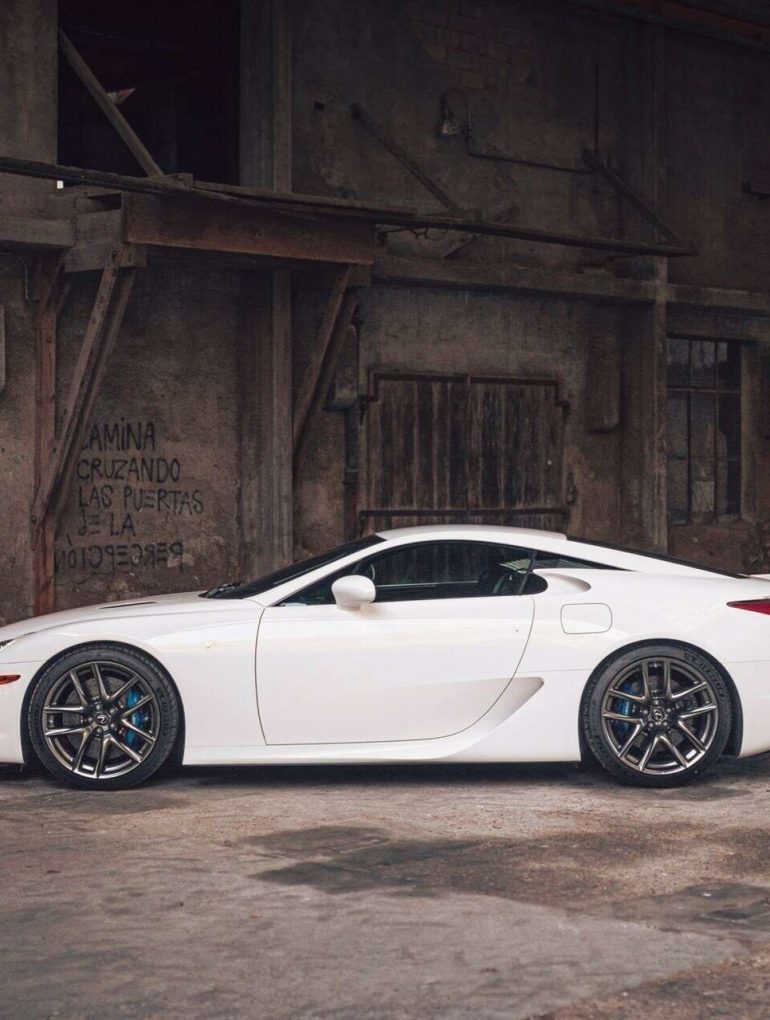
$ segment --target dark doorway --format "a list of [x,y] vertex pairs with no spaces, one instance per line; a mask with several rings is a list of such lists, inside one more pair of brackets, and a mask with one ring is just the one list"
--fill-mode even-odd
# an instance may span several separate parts
[[[188,0],[184,3],[159,3],[155,0],[59,0],[60,26],[166,174],[186,171],[203,180],[237,183],[239,28],[239,0]],[[59,161],[63,164],[130,174],[143,175],[135,161],[64,58],[59,61]]]

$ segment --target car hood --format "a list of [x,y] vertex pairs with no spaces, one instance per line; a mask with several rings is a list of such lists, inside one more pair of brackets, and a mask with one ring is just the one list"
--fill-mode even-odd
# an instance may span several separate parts
[[[9,640],[48,629],[76,624],[95,619],[124,618],[128,616],[157,615],[196,612],[210,612],[217,609],[216,601],[200,598],[200,591],[166,595],[152,596],[121,601],[96,604],[25,619],[13,624],[0,628],[0,643]],[[226,608],[229,603],[218,603],[222,608]]]

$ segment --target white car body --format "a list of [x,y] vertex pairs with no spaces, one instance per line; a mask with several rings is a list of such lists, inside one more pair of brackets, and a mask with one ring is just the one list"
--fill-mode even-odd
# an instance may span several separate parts
[[727,607],[729,602],[770,597],[770,579],[721,576],[697,567],[572,540],[558,533],[516,528],[461,525],[384,531],[376,551],[422,541],[457,540],[504,544],[590,561],[612,569],[571,568],[537,570],[549,586],[538,594],[373,603],[349,610],[333,605],[288,605],[294,592],[363,558],[360,551],[252,597],[237,599],[202,598],[197,592],[92,606],[36,618],[0,629],[0,762],[24,762],[24,705],[32,683],[49,660],[78,646],[105,642],[140,650],[159,662],[176,684],[184,716],[184,761],[186,765],[324,763],[387,761],[499,762],[574,761],[580,760],[579,708],[588,677],[606,657],[639,641],[684,641],[717,661],[731,678],[738,701],[732,751],[743,757],[770,750],[770,617]]

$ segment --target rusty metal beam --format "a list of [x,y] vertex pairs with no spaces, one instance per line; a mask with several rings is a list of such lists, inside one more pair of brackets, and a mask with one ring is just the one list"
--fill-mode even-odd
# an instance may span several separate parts
[[418,163],[360,104],[352,104],[351,111],[353,118],[365,128],[380,144],[384,148],[395,157],[416,180],[446,208],[454,212],[459,212],[460,208],[454,201]]
[[[223,210],[227,202],[237,209],[269,207],[286,214],[303,215],[313,213],[319,225],[326,224],[332,219],[356,219],[373,224],[402,226],[408,229],[428,228],[503,237],[541,243],[615,252],[632,255],[665,256],[689,256],[695,254],[694,248],[668,243],[656,243],[562,233],[491,220],[471,219],[433,213],[429,214],[395,207],[348,203],[318,197],[240,189],[235,194],[232,187],[223,185],[220,191],[213,185],[202,188],[171,178],[139,178],[0,156],[0,171],[83,184],[92,184],[121,191],[153,193],[159,195],[192,195],[202,202],[208,200]],[[349,261],[343,257],[338,257],[335,261]]]
[[61,51],[75,73],[146,174],[150,176],[162,175],[163,171],[155,161],[136,133],[131,127],[119,109],[111,99],[103,87],[64,32],[59,30],[59,42]]
[[300,386],[293,414],[293,447],[296,453],[302,435],[305,430],[318,385],[324,362],[328,352],[340,310],[349,282],[351,271],[350,265],[344,265],[337,271],[325,308],[314,350],[311,356],[311,364]]
[[55,526],[70,483],[76,458],[80,449],[104,372],[108,356],[118,334],[133,283],[135,269],[122,267],[122,251],[116,249],[103,269],[100,282],[75,367],[66,403],[59,437],[52,444],[45,463],[41,466],[40,475],[32,510],[33,537],[38,541],[47,520],[52,517]]
[[583,153],[583,158],[588,167],[611,185],[615,191],[639,212],[641,216],[653,226],[669,241],[685,247],[685,243],[678,235],[656,212],[646,201],[643,196],[630,185],[616,172],[609,167],[589,149]]

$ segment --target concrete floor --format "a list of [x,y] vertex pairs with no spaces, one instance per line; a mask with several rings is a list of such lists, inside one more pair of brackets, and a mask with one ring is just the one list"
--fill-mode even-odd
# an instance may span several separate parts
[[7,1018],[272,1018],[551,1018],[578,1020],[632,1016],[735,1019],[770,1017],[770,757],[723,765],[716,777],[681,791],[636,791],[572,767],[381,767],[184,770],[128,793],[88,794],[65,789],[38,775],[0,768],[0,1016]]

